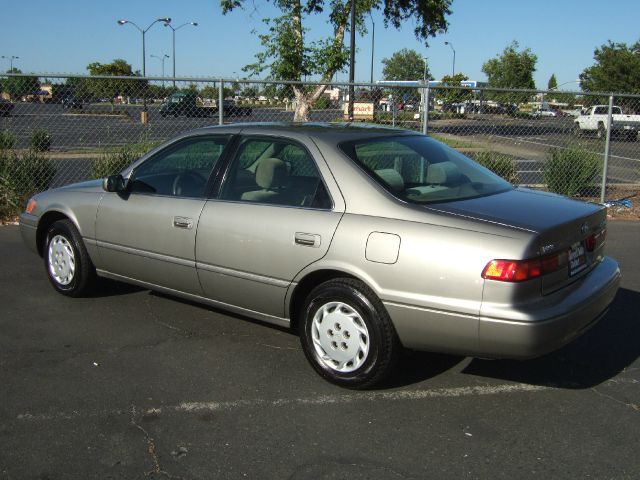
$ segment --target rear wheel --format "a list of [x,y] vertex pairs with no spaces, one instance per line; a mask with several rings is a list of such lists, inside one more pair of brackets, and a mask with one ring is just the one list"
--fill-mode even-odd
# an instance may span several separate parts
[[606,136],[606,130],[603,124],[601,123],[599,123],[597,129],[597,134],[596,132],[597,138],[605,138]]
[[393,369],[400,347],[396,332],[384,307],[373,291],[360,281],[348,278],[340,278],[325,282],[311,291],[306,300],[302,312],[301,344],[307,358],[317,372],[328,381],[347,388],[362,389],[371,387],[385,378]]
[[81,237],[74,224],[69,220],[60,220],[53,223],[48,229],[43,254],[45,266],[50,282],[59,293],[73,297],[81,296],[89,292],[95,283],[96,277],[95,269],[87,252]]

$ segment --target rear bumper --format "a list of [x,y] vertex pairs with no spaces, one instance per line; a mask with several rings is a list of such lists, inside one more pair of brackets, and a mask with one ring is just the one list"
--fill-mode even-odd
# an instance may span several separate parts
[[[606,256],[601,263],[585,277],[574,284],[548,296],[540,309],[534,305],[524,310],[520,309],[514,310],[513,318],[509,318],[508,310],[503,311],[500,317],[488,314],[484,306],[481,310],[478,334],[478,356],[502,358],[531,358],[543,355],[559,348],[573,340],[591,327],[604,315],[615,296],[620,282],[621,275],[617,262]],[[489,313],[498,313],[494,310]]]

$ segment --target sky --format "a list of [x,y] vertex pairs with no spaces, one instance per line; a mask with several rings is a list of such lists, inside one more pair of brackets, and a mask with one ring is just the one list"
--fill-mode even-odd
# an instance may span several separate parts
[[[175,27],[190,21],[198,22],[197,28],[189,25],[176,31],[176,72],[177,76],[245,78],[242,67],[254,61],[254,56],[261,48],[257,34],[266,31],[262,19],[277,14],[269,2],[249,0],[245,9],[222,15],[218,0],[112,0],[108,1],[86,0],[3,0],[3,26],[0,32],[0,56],[18,56],[13,65],[24,72],[87,74],[86,66],[93,62],[107,63],[122,57],[137,70],[142,70],[142,35],[130,25],[118,26],[117,19],[129,19],[145,29],[156,18],[170,16]],[[448,31],[430,39],[428,46],[416,40],[413,33],[414,22],[408,20],[399,31],[392,27],[384,28],[381,11],[371,15],[375,26],[374,63],[374,81],[382,78],[382,59],[403,48],[414,49],[427,58],[431,74],[437,79],[452,72],[454,52],[443,42],[448,41],[456,50],[455,71],[464,73],[472,80],[485,81],[481,64],[501,53],[514,39],[523,47],[529,48],[539,58],[534,78],[538,88],[546,88],[549,77],[555,73],[559,86],[569,90],[578,88],[577,78],[584,68],[593,65],[593,50],[609,40],[631,44],[640,39],[640,0],[484,0],[453,0]],[[147,75],[161,76],[161,61],[149,55],[172,55],[172,31],[158,23],[146,33]],[[356,80],[370,80],[372,38],[371,21],[367,21],[369,33],[356,39]],[[321,38],[331,33],[325,16],[317,16],[306,22],[309,38]],[[165,61],[165,75],[172,73],[172,58]],[[0,70],[9,69],[9,60],[0,58]],[[344,71],[337,78],[345,82],[348,74]]]

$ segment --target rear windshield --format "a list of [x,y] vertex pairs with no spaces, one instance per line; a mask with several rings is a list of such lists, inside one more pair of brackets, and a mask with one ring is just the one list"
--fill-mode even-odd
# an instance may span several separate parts
[[406,201],[420,204],[465,199],[495,194],[512,189],[511,185],[500,177],[462,154],[438,141],[422,136],[415,135],[375,138],[346,142],[339,145],[340,149],[384,187],[396,197]]

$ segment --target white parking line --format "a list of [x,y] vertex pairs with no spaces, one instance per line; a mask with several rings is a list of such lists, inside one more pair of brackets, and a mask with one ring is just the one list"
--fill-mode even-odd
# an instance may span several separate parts
[[381,391],[328,395],[321,395],[306,397],[272,399],[274,400],[255,399],[224,401],[184,402],[177,405],[141,409],[134,407],[118,410],[85,412],[75,411],[48,413],[37,413],[25,412],[18,415],[15,419],[25,421],[67,420],[71,419],[122,414],[126,411],[141,411],[147,414],[159,415],[163,412],[195,413],[210,412],[232,411],[242,408],[259,408],[270,407],[274,408],[301,405],[315,405],[344,404],[358,402],[385,401],[412,401],[436,398],[452,398],[493,395],[528,392],[540,392],[554,389],[550,387],[518,383],[492,386],[478,386],[423,390],[414,390],[385,392]]

